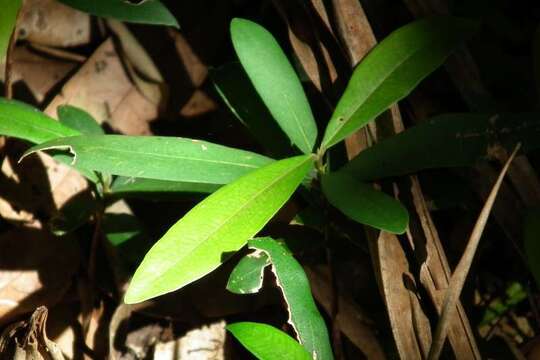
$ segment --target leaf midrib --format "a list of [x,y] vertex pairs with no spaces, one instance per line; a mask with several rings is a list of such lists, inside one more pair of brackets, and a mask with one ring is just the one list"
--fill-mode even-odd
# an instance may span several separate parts
[[165,158],[183,160],[205,162],[226,165],[232,165],[240,167],[251,168],[256,169],[262,167],[252,164],[244,163],[218,160],[206,159],[195,158],[184,156],[163,154],[159,153],[147,152],[139,152],[133,151],[114,148],[115,149],[104,146],[85,146],[83,150],[75,148],[82,145],[65,145],[68,146],[72,146],[75,153],[79,152],[80,153],[88,152],[97,150],[101,150],[111,152],[115,152],[127,154],[145,155],[152,156],[158,158]]
[[224,220],[222,221],[220,225],[215,228],[205,239],[201,241],[176,261],[162,274],[165,274],[169,272],[171,268],[176,267],[180,263],[186,258],[190,256],[205,243],[211,239],[217,233],[229,222],[247,207],[255,202],[256,199],[271,188],[277,183],[281,181],[286,177],[312,159],[310,156],[296,166],[272,181],[272,182],[252,196],[252,199],[244,204],[237,210]]
[[388,72],[388,74],[381,79],[372,89],[365,98],[363,102],[357,106],[354,110],[349,111],[346,115],[337,117],[350,120],[341,122],[341,123],[329,138],[327,142],[326,147],[331,146],[333,141],[336,136],[346,124],[350,123],[352,117],[363,105],[367,103],[372,96],[377,92],[377,89],[380,89],[380,85],[393,75],[397,69],[407,62],[424,48],[437,41],[435,40],[430,40],[430,41],[419,47],[413,51],[410,55],[406,57]]

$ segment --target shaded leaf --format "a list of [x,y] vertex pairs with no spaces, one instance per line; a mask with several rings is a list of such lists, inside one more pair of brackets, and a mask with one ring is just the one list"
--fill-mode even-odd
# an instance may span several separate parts
[[250,152],[231,148],[202,141],[182,138],[150,136],[95,135],[71,137],[58,139],[38,145],[26,151],[23,157],[40,150],[68,150],[74,157],[74,163],[82,167],[111,174],[164,180],[214,184],[226,184],[247,173],[271,162],[269,158]]
[[342,171],[325,174],[322,178],[322,189],[328,200],[333,206],[337,208],[348,217],[360,223],[393,233],[400,234],[404,233],[408,224],[408,213],[401,203],[383,192],[377,190],[370,184],[360,182],[350,175]]
[[530,270],[538,284],[540,284],[540,209],[530,210],[525,219],[524,226],[524,246]]
[[231,63],[216,69],[211,69],[210,74],[214,82],[217,91],[227,106],[243,125],[247,127],[250,132],[257,141],[274,156],[279,157],[283,157],[291,154],[292,150],[290,142],[285,134],[274,120],[268,109],[253,86],[246,73],[238,63]]
[[523,151],[530,151],[540,146],[540,117],[536,113],[525,114],[503,114],[499,116],[495,116],[484,114],[466,114],[445,114],[424,122],[392,137],[384,139],[373,146],[363,151],[342,168],[343,170],[362,180],[371,180],[417,172],[424,169],[448,167],[471,166],[481,160],[492,159],[497,150],[497,145],[501,145],[509,152],[517,142],[521,142]]
[[261,360],[272,360],[276,359],[276,354],[279,354],[279,358],[294,360],[310,360],[312,359],[308,352],[297,342],[287,334],[280,330],[269,325],[250,322],[243,322],[228,325],[226,329],[232,333],[238,341],[252,353],[256,357]]
[[25,140],[39,144],[60,137],[80,135],[79,132],[64,125],[46,115],[37,109],[33,107],[18,101],[0,98],[0,134]]
[[19,11],[22,4],[22,0],[0,0],[0,9],[3,9],[0,13],[0,63],[4,61],[9,44],[10,39],[12,34],[15,29],[17,17]]
[[312,295],[308,279],[302,267],[292,255],[290,251],[284,243],[267,237],[268,238],[256,238],[248,242],[249,248],[261,251],[267,254],[270,259],[272,266],[278,285],[281,289],[285,300],[288,306],[289,318],[289,322],[294,329],[300,342],[309,353],[311,353],[314,359],[324,360],[333,359],[333,356],[328,333],[324,320],[319,312]]
[[250,294],[257,293],[262,287],[264,274],[264,270],[270,263],[268,257],[265,253],[255,252],[243,257],[230,274],[226,288],[230,291],[236,294]]
[[175,224],[167,232],[149,251],[134,275],[125,298],[125,303],[136,303],[176,290],[204,276],[215,269],[233,253],[238,250],[266,224],[289,198],[313,165],[313,158],[309,156],[300,156],[275,162],[242,177],[236,181],[219,189],[197,205]]
[[104,131],[94,118],[88,113],[82,109],[69,105],[62,105],[57,108],[58,117],[60,122],[68,127],[77,131],[84,135],[103,135]]
[[142,1],[138,4],[123,0],[61,0],[59,1],[78,10],[94,15],[107,18],[112,18],[123,21],[136,23],[173,26],[179,28],[178,22],[165,6],[158,0],[150,0]]
[[273,36],[261,26],[248,20],[236,18],[231,22],[231,34],[234,47],[242,65],[260,96],[274,118],[296,146],[303,152],[307,154],[313,150],[317,136],[317,129],[310,106],[298,77],[283,51]]
[[356,68],[341,99],[336,108],[326,129],[322,145],[324,149],[331,147],[347,137],[383,112],[393,103],[407,96],[418,84],[422,80],[444,62],[447,56],[466,38],[475,30],[474,24],[467,20],[449,17],[438,17],[417,21],[407,25],[395,31],[374,48]]

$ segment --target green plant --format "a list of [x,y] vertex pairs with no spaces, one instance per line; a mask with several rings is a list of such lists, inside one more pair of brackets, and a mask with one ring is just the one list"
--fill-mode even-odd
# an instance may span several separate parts
[[[469,165],[481,158],[490,157],[493,143],[509,147],[519,140],[526,151],[537,147],[537,135],[529,130],[538,126],[534,116],[525,123],[506,116],[452,114],[433,119],[386,140],[361,153],[343,168],[333,171],[327,157],[331,148],[381,114],[393,103],[405,97],[424,78],[437,68],[454,49],[475,30],[474,24],[462,19],[443,17],[415,22],[396,31],[383,41],[358,65],[327,126],[320,142],[315,118],[297,75],[274,37],[262,27],[248,20],[236,19],[230,24],[233,44],[241,64],[249,82],[259,97],[245,106],[246,97],[229,95],[234,92],[227,75],[239,71],[238,66],[215,70],[214,76],[218,88],[231,108],[257,136],[264,137],[268,128],[277,136],[285,135],[288,139],[268,142],[270,147],[278,142],[286,144],[268,149],[284,159],[278,160],[254,153],[197,140],[171,137],[138,137],[103,134],[88,115],[75,108],[59,108],[60,123],[21,102],[0,99],[0,134],[20,138],[38,144],[24,153],[23,158],[38,151],[51,151],[62,161],[79,169],[95,186],[95,190],[101,197],[122,196],[131,192],[178,191],[210,194],[169,229],[147,254],[135,273],[125,297],[125,303],[136,303],[180,289],[213,271],[246,244],[254,251],[243,258],[231,275],[227,289],[237,293],[252,293],[261,288],[264,267],[272,266],[287,304],[291,323],[299,340],[309,354],[319,359],[332,359],[332,354],[328,333],[312,297],[306,275],[283,241],[269,238],[254,238],[300,187],[304,196],[316,206],[325,207],[326,201],[354,221],[385,231],[400,234],[407,229],[408,217],[406,209],[392,197],[375,189],[369,181],[418,171],[425,168]],[[249,348],[260,348],[261,337],[242,337],[242,325],[236,324],[229,328]],[[273,118],[278,125],[255,121],[259,114],[241,110],[248,106],[266,111],[265,119]],[[294,348],[282,335],[274,335],[283,342]],[[293,350],[298,358],[304,356],[301,350]],[[431,156],[423,156],[428,148]]]

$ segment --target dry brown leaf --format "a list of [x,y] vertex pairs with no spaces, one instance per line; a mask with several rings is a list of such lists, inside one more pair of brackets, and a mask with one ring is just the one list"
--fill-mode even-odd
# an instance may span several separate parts
[[476,223],[473,229],[464,252],[453,274],[446,291],[440,317],[434,336],[428,359],[435,360],[439,358],[451,323],[456,311],[456,305],[459,301],[462,289],[468,274],[483,232],[504,177],[512,161],[520,148],[520,144],[518,144],[501,171],[484,205]]
[[90,41],[91,28],[90,17],[88,14],[81,12],[62,4],[55,0],[25,0],[23,7],[20,14],[18,25],[18,39],[51,46],[62,47],[69,47],[85,45]]
[[158,105],[144,96],[130,79],[114,46],[112,39],[108,39],[101,45],[74,76],[65,84],[60,93],[54,98],[45,111],[49,115],[54,115],[58,106],[68,104],[79,107],[87,111],[100,123],[106,122],[115,130],[128,135],[149,135],[150,131],[149,123],[158,116]]
[[[422,337],[426,328],[429,329],[429,323],[423,314],[417,311],[421,309],[418,302],[416,286],[412,275],[409,270],[409,265],[404,251],[397,236],[382,231],[378,234],[374,231],[368,231],[368,238],[370,249],[370,253],[376,256],[374,264],[381,294],[385,300],[392,331],[396,346],[401,359],[423,359],[427,356],[426,339]],[[422,332],[417,332],[417,329],[422,329]]]
[[[51,57],[45,56],[32,49],[27,46],[20,46],[15,48],[12,54],[12,82],[24,81],[39,104],[41,103],[50,90],[63,79],[77,66],[77,62],[62,60]],[[0,67],[0,80],[3,81],[4,76],[3,63]]]
[[0,256],[0,323],[6,323],[18,315],[34,310],[37,306],[44,305],[51,306],[58,302],[71,284],[73,276],[79,266],[79,255],[78,248],[73,239],[67,237],[55,238],[46,231],[25,228],[7,231],[0,236],[1,249]]
[[[315,26],[310,20],[310,15],[306,8],[293,2],[280,0],[273,0],[274,3],[282,18],[287,24],[289,39],[295,53],[302,67],[303,71],[307,76],[316,89],[320,91],[329,92],[333,84],[337,78],[337,72],[332,61],[328,50],[320,40]],[[314,8],[321,12],[323,19],[327,17],[323,7],[315,1]]]

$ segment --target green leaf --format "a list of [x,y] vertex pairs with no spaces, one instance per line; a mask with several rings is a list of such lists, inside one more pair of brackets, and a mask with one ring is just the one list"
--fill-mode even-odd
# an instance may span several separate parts
[[309,353],[312,354],[313,359],[324,360],[329,360],[333,359],[332,351],[328,333],[325,322],[318,310],[311,293],[309,282],[302,267],[295,259],[283,241],[277,241],[271,238],[266,237],[253,239],[248,242],[249,248],[264,252],[270,259],[277,282],[282,291],[285,300],[288,306],[289,318],[289,322],[294,329],[300,342]]
[[530,210],[525,219],[524,226],[524,244],[525,252],[530,270],[539,286],[540,286],[540,209],[536,209]]
[[204,276],[214,270],[234,252],[238,250],[268,222],[290,197],[313,165],[313,157],[309,155],[290,158],[275,162],[242,177],[236,181],[219,189],[197,205],[175,224],[167,232],[152,248],[147,254],[135,274],[125,297],[125,303],[137,303],[178,289]]
[[298,77],[283,51],[273,36],[261,26],[248,20],[236,18],[231,22],[231,34],[234,47],[242,65],[260,96],[274,118],[293,143],[305,154],[311,153],[317,138],[317,127],[306,96]]
[[0,17],[0,64],[4,61],[8,48],[10,39],[12,34],[15,29],[17,17],[20,8],[22,4],[22,0],[0,0],[0,10],[1,8]]
[[[3,135],[20,139],[39,144],[59,137],[81,135],[78,131],[70,128],[49,117],[37,109],[33,107],[18,101],[5,99],[0,97],[0,135]],[[92,182],[97,183],[98,179],[95,173],[79,166],[74,166],[77,170]],[[58,156],[54,156],[55,160],[69,165],[70,161],[64,156],[60,154]]]
[[368,225],[378,229],[393,233],[400,234],[404,233],[408,224],[408,212],[398,201],[384,193],[373,188],[371,184],[362,183],[343,171],[339,171],[324,175],[322,178],[322,190],[330,203],[348,217],[357,222]]
[[57,112],[60,123],[65,125],[70,128],[74,129],[78,131],[84,135],[103,135],[104,131],[94,118],[87,112],[79,108],[69,105],[62,105],[57,108]]
[[0,97],[0,135],[4,135],[21,139],[38,144],[61,137],[74,136],[81,134],[78,131],[74,130],[49,117],[37,109],[33,107],[18,101],[5,99]]
[[308,352],[297,342],[286,333],[269,325],[250,322],[244,322],[227,325],[226,329],[233,334],[235,338],[259,360],[273,360],[277,359],[298,360],[313,360]]
[[243,257],[230,274],[226,288],[231,292],[237,294],[250,294],[257,293],[262,287],[264,274],[264,270],[270,262],[266,253],[254,252]]
[[115,179],[110,190],[112,195],[117,195],[123,197],[131,196],[132,197],[147,197],[154,198],[162,195],[168,198],[174,194],[208,194],[217,190],[222,185],[216,184],[198,183],[150,179],[129,177],[124,177],[120,176]]
[[115,175],[176,181],[212,184],[226,184],[245,174],[273,161],[263,156],[246,151],[231,148],[202,141],[182,138],[150,136],[94,135],[63,138],[50,141],[36,146],[26,151],[23,157],[40,150],[58,150],[69,151],[74,157],[74,163],[82,167]]
[[246,73],[238,63],[231,63],[216,69],[211,69],[210,74],[214,82],[217,91],[225,103],[242,124],[246,126],[255,139],[273,156],[280,158],[290,155],[293,151],[289,140],[283,131],[274,120],[268,109],[253,86]]
[[59,0],[63,3],[78,10],[94,15],[107,18],[111,18],[126,22],[148,24],[173,26],[179,28],[178,22],[165,6],[159,0],[150,0],[142,1],[138,4],[123,0]]
[[435,117],[394,136],[383,140],[371,147],[363,151],[342,168],[356,178],[365,181],[414,173],[424,169],[450,167],[471,166],[482,160],[491,159],[500,145],[510,153],[518,142],[522,142],[522,151],[527,152],[540,147],[540,113],[525,113],[523,114],[504,114],[495,116],[486,114],[448,114]]
[[475,30],[475,25],[467,20],[448,17],[438,17],[417,21],[407,25],[393,32],[371,51],[355,70],[344,93],[337,106],[326,129],[321,148],[326,149],[336,144],[347,137],[386,110],[392,104],[408,95],[417,85],[423,79],[443,63],[447,56],[465,39]]

